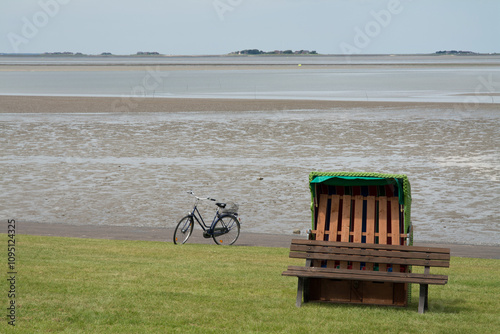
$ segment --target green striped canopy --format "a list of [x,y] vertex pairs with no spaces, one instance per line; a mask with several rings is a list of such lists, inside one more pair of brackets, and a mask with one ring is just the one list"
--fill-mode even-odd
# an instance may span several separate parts
[[313,223],[313,229],[314,227],[314,211],[315,185],[320,184],[332,186],[380,186],[392,184],[398,188],[399,202],[404,208],[404,222],[405,230],[407,230],[411,223],[410,217],[411,207],[411,190],[409,181],[407,176],[402,174],[365,173],[367,172],[358,173],[352,172],[335,172],[331,173],[327,172],[311,172],[309,175],[309,185],[311,193],[311,207]]

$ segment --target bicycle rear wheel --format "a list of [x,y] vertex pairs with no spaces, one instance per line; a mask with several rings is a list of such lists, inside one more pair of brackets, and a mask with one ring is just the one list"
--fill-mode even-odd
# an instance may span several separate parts
[[174,244],[180,244],[178,243],[184,244],[188,239],[192,233],[194,224],[193,219],[191,216],[187,215],[180,220],[176,227],[174,232],[173,239]]
[[231,245],[235,243],[238,238],[240,233],[240,224],[238,220],[235,216],[231,215],[225,215],[220,217],[215,224],[213,232],[213,238],[216,244],[221,245]]

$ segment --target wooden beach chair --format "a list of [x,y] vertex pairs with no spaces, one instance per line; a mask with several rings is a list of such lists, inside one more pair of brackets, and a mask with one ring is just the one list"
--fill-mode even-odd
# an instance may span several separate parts
[[[409,181],[405,175],[396,175],[368,173],[320,173],[314,172],[309,175],[312,198],[312,214],[313,224],[310,239],[324,241],[392,245],[412,245],[412,236],[409,217],[411,201]],[[307,294],[309,300],[334,302],[407,306],[409,292],[407,283],[377,282],[312,278],[308,281]],[[316,267],[376,271],[409,272],[411,267],[404,265],[381,263],[312,260],[312,266]]]

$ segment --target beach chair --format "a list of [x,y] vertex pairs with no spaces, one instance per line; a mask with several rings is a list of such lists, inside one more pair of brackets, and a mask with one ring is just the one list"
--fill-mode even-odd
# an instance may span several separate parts
[[[372,173],[331,173],[311,172],[309,178],[311,194],[312,228],[309,239],[314,240],[372,244],[389,245],[411,245],[413,240],[410,219],[411,198],[410,184],[406,175],[399,175]],[[330,302],[406,306],[409,300],[410,291],[407,283],[375,282],[313,278],[308,281],[306,294],[310,301],[325,301]],[[345,261],[329,261],[313,260],[312,267],[320,267],[359,270],[403,272],[410,272],[410,266],[381,263],[365,263]]]

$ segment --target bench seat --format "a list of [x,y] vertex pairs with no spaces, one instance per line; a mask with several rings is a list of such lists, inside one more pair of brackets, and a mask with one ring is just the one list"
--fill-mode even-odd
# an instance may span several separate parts
[[289,266],[287,271],[283,272],[283,276],[292,276],[308,278],[346,279],[361,281],[375,281],[384,282],[403,283],[428,284],[445,285],[448,280],[448,276],[442,275],[431,275],[412,273],[405,273],[387,272],[344,269],[324,268],[312,267]]
[[[358,303],[371,303],[371,301],[363,301],[363,298],[369,299],[369,293],[365,293],[365,298],[360,290],[369,290],[369,282],[378,283],[387,283],[420,284],[419,313],[424,313],[428,304],[428,284],[443,285],[449,280],[446,275],[430,274],[430,267],[438,267],[445,268],[449,267],[450,257],[450,250],[446,248],[437,248],[341,242],[295,239],[291,243],[290,252],[290,258],[301,258],[306,260],[306,266],[290,266],[281,275],[298,277],[297,306],[301,307],[303,295],[305,302],[309,301],[310,284],[320,284],[322,282],[314,279],[333,281],[339,280],[356,282],[353,286],[347,286],[342,283],[330,284],[328,288],[323,287],[322,295],[335,295],[327,289],[339,289],[350,290],[339,294],[344,295],[351,293],[357,294]],[[424,266],[424,273],[411,273],[413,266]],[[363,285],[357,282],[367,282]],[[334,298],[330,301],[340,301]]]

